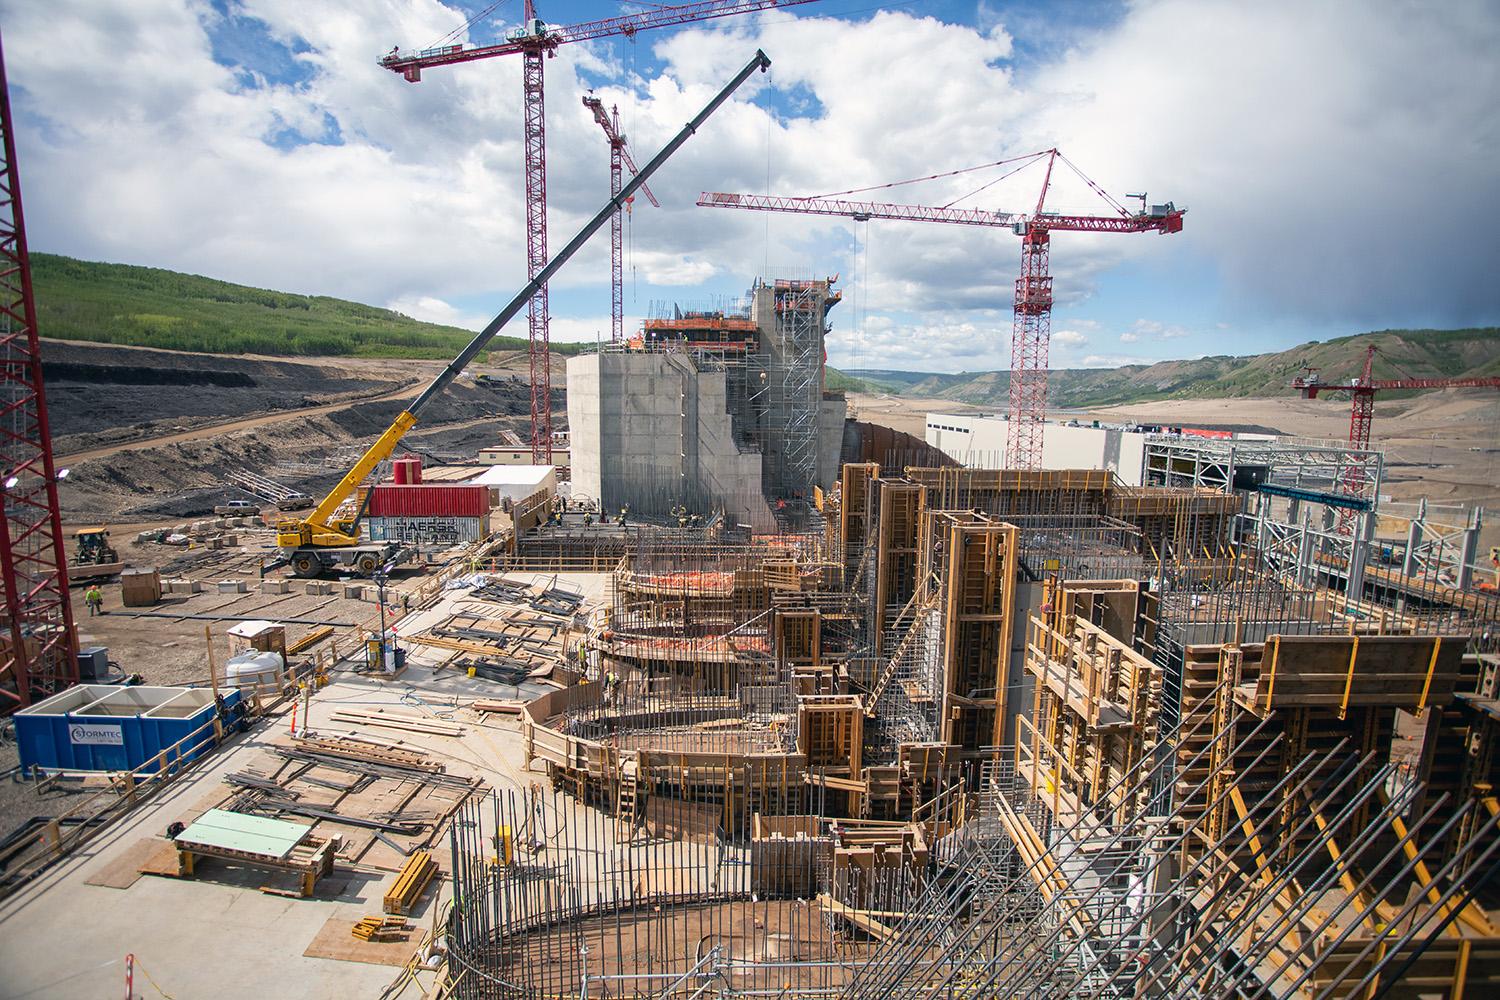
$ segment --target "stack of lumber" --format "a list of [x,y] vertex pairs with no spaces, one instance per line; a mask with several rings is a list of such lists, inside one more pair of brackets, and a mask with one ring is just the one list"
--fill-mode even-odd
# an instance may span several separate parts
[[390,889],[384,896],[383,909],[388,914],[409,914],[415,906],[428,884],[438,872],[438,865],[429,852],[421,850],[410,857],[400,871]]
[[385,746],[356,739],[320,737],[297,737],[294,741],[300,750],[326,756],[361,762],[435,773],[443,771],[443,765],[419,751],[390,746]]
[[384,709],[342,708],[334,712],[332,717],[335,721],[387,728],[426,735],[457,737],[463,734],[464,728],[459,724],[412,714],[402,713]]

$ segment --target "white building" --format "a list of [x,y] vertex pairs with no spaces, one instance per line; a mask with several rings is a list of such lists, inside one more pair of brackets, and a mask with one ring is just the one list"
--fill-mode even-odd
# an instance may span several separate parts
[[[1104,469],[1113,472],[1127,485],[1143,485],[1147,434],[1115,427],[1076,426],[1048,421],[1043,434],[1042,469]],[[965,415],[930,412],[926,418],[925,440],[965,466],[979,468],[1005,468],[1010,422],[999,415]]]

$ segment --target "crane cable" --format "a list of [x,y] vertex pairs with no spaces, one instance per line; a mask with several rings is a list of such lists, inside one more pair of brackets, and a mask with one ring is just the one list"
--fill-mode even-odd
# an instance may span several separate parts
[[1051,149],[1007,158],[992,162],[924,176],[864,187],[808,196],[808,198],[827,198],[884,189],[962,174],[1004,165],[1022,160],[1032,161],[1050,153]]
[[511,0],[498,0],[474,15],[457,27],[425,47],[427,49],[435,48],[451,42],[478,22],[489,17],[499,8]]

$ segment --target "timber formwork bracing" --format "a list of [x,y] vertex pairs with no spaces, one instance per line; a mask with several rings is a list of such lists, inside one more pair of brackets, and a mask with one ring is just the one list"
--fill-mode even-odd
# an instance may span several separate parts
[[1176,998],[1478,997],[1500,989],[1500,934],[1485,907],[1499,899],[1500,664],[1488,611],[1452,605],[1382,605],[1287,572],[1237,532],[1241,498],[1198,485],[1128,489],[1106,473],[907,468],[900,472],[846,464],[836,490],[813,496],[825,528],[738,544],[702,540],[634,545],[615,566],[608,605],[590,617],[579,660],[583,681],[526,704],[520,721],[529,764],[545,768],[553,786],[487,806],[455,832],[455,905],[449,928],[456,996],[702,996]]

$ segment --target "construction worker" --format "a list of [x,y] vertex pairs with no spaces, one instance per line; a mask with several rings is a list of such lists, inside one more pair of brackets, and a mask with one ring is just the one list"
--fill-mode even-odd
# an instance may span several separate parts
[[85,601],[88,609],[88,613],[90,617],[94,616],[102,612],[103,595],[97,584],[92,584],[85,594]]
[[604,680],[604,699],[605,703],[612,703],[616,689],[619,683],[619,677],[612,668],[606,672]]

